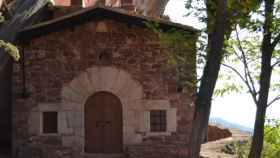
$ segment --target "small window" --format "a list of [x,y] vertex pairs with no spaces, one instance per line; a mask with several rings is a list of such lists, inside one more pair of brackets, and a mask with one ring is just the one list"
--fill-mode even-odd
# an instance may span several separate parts
[[42,117],[43,121],[42,119],[43,123],[42,121],[43,127],[43,133],[45,134],[49,134],[56,133],[58,132],[57,123],[58,122],[57,119],[57,112],[43,112],[43,117],[42,115],[43,119]]
[[167,124],[166,110],[151,110],[150,113],[150,124],[151,132],[166,132]]

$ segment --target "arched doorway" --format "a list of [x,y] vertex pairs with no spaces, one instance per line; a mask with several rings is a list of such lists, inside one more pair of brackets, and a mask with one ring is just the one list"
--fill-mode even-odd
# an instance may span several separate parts
[[85,153],[121,153],[123,146],[123,128],[122,109],[122,105],[118,97],[108,92],[98,92],[87,99],[85,106]]

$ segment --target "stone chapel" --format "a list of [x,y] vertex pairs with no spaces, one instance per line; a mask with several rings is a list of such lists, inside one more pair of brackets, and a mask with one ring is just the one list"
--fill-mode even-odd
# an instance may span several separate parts
[[21,57],[20,62],[14,63],[13,84],[13,153],[19,157],[41,158],[172,158],[187,157],[190,146],[189,141],[193,112],[195,88],[181,87],[178,80],[177,68],[167,62],[173,48],[162,45],[158,36],[145,24],[149,22],[158,23],[160,29],[164,32],[174,28],[184,32],[193,37],[188,52],[189,58],[194,63],[186,68],[189,72],[188,80],[195,80],[196,40],[198,31],[191,27],[178,24],[166,20],[133,13],[136,0],[128,0],[118,1],[117,6],[111,6],[108,0],[104,5],[89,5],[94,1],[69,1],[57,0],[52,6],[48,6],[46,17],[40,22],[25,28],[18,35],[18,45],[20,49]]

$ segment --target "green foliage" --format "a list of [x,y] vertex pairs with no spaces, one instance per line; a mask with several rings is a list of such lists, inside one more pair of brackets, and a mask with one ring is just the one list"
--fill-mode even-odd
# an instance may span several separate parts
[[3,15],[1,11],[0,14],[0,24],[4,22],[5,21],[5,17]]
[[234,144],[235,150],[238,156],[238,158],[248,158],[248,156],[249,154],[251,141],[246,141],[242,142],[235,142]]
[[160,28],[158,23],[151,22],[147,22],[146,25],[149,28],[155,33],[158,35],[160,43],[161,46],[169,49],[170,51],[168,54],[168,59],[167,63],[168,65],[176,67],[178,77],[180,84],[181,85],[185,87],[192,87],[196,86],[196,81],[193,79],[196,79],[195,65],[196,61],[196,52],[195,48],[196,36],[193,35],[184,31],[173,28],[166,31],[162,31]]
[[[248,16],[251,12],[256,10],[261,5],[261,1],[259,0],[244,0],[236,2],[236,0],[228,0],[227,3],[227,8],[230,15],[230,25],[231,27],[235,27],[236,23],[243,27],[247,26],[246,25],[249,20],[250,16]],[[189,15],[193,15],[199,18],[201,22],[207,23],[207,32],[211,32],[212,27],[215,21],[215,17],[217,4],[216,5],[217,1],[213,0],[207,0],[209,1],[201,0],[186,0],[186,4],[185,6],[187,9],[187,16]],[[231,30],[227,30],[230,32],[228,32],[230,35]]]
[[267,122],[265,126],[264,134],[264,145],[265,147],[262,154],[264,158],[273,158],[280,157],[280,120],[270,119],[271,120],[267,120]]
[[12,44],[8,42],[6,42],[2,40],[0,40],[0,49],[4,49],[4,52],[8,53],[15,61],[18,61],[20,57],[19,52],[17,48],[17,47]]
[[[250,89],[253,89],[255,85],[251,85],[250,82],[254,83],[258,83],[259,81],[260,67],[261,69],[260,57],[261,55],[259,50],[261,43],[259,35],[252,38],[250,34],[249,36],[244,36],[242,40],[239,40],[233,37],[227,41],[227,44],[225,50],[226,52],[223,59],[223,65],[226,69],[223,70],[219,75],[219,80],[220,84],[216,87],[214,95],[219,96],[224,96],[225,94],[236,93],[240,93],[246,90],[251,93]],[[243,64],[246,60],[246,65]],[[243,81],[241,82],[235,82],[237,81]]]
[[229,94],[234,92],[238,93],[242,92],[243,88],[241,85],[237,85],[232,83],[225,83],[222,88],[216,88],[214,92],[214,95],[217,96],[224,96],[225,94]]
[[[6,42],[2,40],[0,40],[0,49],[4,49],[4,52],[8,53],[15,61],[18,61],[20,57],[19,52],[16,46],[8,42]],[[1,15],[3,14],[0,11],[0,24],[4,22],[5,21],[5,17]]]
[[[258,95],[259,90],[259,86],[261,66],[262,41],[264,34],[263,35],[264,23],[264,9],[263,5],[257,9],[253,10],[248,19],[246,19],[246,25],[239,25],[235,28],[235,32],[227,43],[225,51],[226,51],[224,58],[223,63],[225,70],[221,71],[220,75],[220,79],[224,78],[221,76],[227,76],[228,80],[218,82],[233,83],[237,87],[244,87],[241,89],[247,90],[251,95],[256,103]],[[275,28],[280,26],[280,13],[278,12],[280,9],[280,1],[276,1],[274,5],[274,15],[272,21],[272,26],[271,33],[274,39],[278,35],[280,34],[280,30]],[[276,76],[280,75],[279,64],[280,66],[280,49],[279,45],[274,48],[272,56],[272,78]],[[270,98],[276,97],[279,95],[276,95],[280,89],[279,81],[272,80],[270,86],[270,92],[274,93],[270,94]],[[221,86],[216,89],[218,95],[231,93],[230,92],[231,89]],[[247,29],[241,29],[245,27]],[[232,92],[238,92],[237,90]],[[225,93],[218,93],[223,92]]]
[[[186,0],[185,6],[187,10],[186,16],[192,16],[190,15],[197,17],[204,25],[204,29],[203,27],[201,35],[198,39],[197,46],[198,46],[197,57],[197,68],[201,70],[204,66],[206,60],[205,59],[207,52],[207,48],[211,48],[208,45],[208,35],[211,35],[216,18],[215,20],[216,9],[217,5],[216,6],[217,1],[211,0],[206,1],[204,0]],[[240,26],[245,27],[245,25],[249,20],[249,16],[248,16],[251,12],[256,10],[259,6],[261,1],[257,0],[244,0],[236,2],[236,0],[228,0],[227,7],[227,8],[229,15],[229,26],[227,26],[225,45],[227,45],[227,40],[233,30],[237,24],[242,25]],[[198,71],[198,78],[200,78],[202,71]]]
[[[276,158],[280,157],[280,121],[278,120],[272,119],[268,119],[266,122],[264,136],[264,145],[262,153],[262,158]],[[248,157],[251,141],[247,141],[249,142],[245,142],[239,143],[241,142],[236,142],[234,146],[235,148],[235,150],[239,158],[246,158]]]
[[0,13],[0,24],[4,22],[5,20],[4,15],[3,17]]

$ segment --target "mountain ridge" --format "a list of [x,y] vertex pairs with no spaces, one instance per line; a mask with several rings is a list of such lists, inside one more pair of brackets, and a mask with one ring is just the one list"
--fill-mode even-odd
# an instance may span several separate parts
[[239,130],[243,132],[252,133],[253,131],[253,129],[252,128],[240,125],[241,124],[233,123],[231,122],[218,117],[211,117],[209,120],[209,124],[213,124],[224,128],[235,129]]

